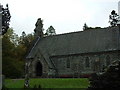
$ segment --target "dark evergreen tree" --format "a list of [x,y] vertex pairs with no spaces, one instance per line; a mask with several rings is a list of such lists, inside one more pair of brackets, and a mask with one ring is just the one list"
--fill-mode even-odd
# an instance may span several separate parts
[[86,23],[85,23],[83,27],[83,29],[84,31],[88,29],[88,27]]
[[116,12],[115,11],[114,9],[111,13],[111,15],[109,15],[109,21],[111,26],[116,26],[118,21],[118,16]]
[[40,18],[39,17],[35,25],[36,26],[34,30],[35,37],[36,39],[39,35],[39,37],[43,37],[43,29],[44,31],[43,26],[43,20]]
[[112,65],[107,68],[107,71],[100,75],[98,75],[95,73],[91,75],[90,82],[90,87],[88,87],[88,90],[97,89],[97,88],[101,88],[112,89],[110,88],[115,89],[120,87],[120,61],[119,61],[117,62],[115,63],[117,64]]
[[[9,10],[8,4],[7,3],[6,8],[3,8],[1,4],[0,7],[1,9],[2,7],[2,11],[0,11],[2,15],[2,35],[4,35],[7,31],[9,27],[9,24],[11,16]],[[0,33],[1,33],[1,32],[0,31]]]
[[52,27],[54,26],[50,26],[46,31],[45,35],[49,36],[52,35],[56,35],[56,32],[54,28]]

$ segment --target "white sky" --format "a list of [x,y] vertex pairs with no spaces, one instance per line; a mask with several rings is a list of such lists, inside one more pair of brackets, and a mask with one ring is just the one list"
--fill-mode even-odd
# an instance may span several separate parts
[[93,27],[105,27],[109,26],[109,22],[108,24],[109,19],[109,15],[113,9],[114,10],[117,12],[118,12],[118,1],[120,0],[0,0],[0,2],[5,8],[5,6],[8,2],[10,12],[12,17],[11,18],[10,27],[13,27],[14,31],[18,34],[21,35],[22,31],[25,31],[27,34],[30,33],[34,32],[35,24],[38,18],[42,18],[43,20],[44,27],[45,31],[51,24],[56,30],[57,34],[64,33],[72,32],[77,31],[81,31],[83,28],[84,23],[87,23],[88,26]]

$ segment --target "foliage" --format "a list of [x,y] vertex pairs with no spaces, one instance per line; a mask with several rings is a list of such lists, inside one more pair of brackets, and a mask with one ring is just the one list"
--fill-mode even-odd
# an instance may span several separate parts
[[7,32],[3,37],[3,38],[6,37],[10,40],[10,42],[14,44],[16,47],[18,45],[19,39],[18,35],[15,33],[14,32],[13,28],[9,28]]
[[3,34],[2,41],[2,61],[3,59],[2,63],[2,67],[3,65],[2,71],[6,78],[18,78],[23,77],[24,73],[24,58],[26,51],[26,50],[30,43],[33,39],[33,35],[31,34],[26,35],[26,36],[21,39],[21,35],[20,38],[15,32],[14,34],[14,30],[11,28],[9,28],[7,33],[4,36]]
[[49,36],[52,35],[56,35],[56,32],[54,28],[52,27],[54,26],[50,26],[46,31],[45,35]]
[[117,14],[114,9],[111,13],[111,15],[109,15],[109,17],[110,21],[109,21],[111,26],[116,26],[118,21],[118,16],[120,15],[117,15]]
[[21,37],[20,35],[19,43],[19,47],[24,49],[21,50],[23,50],[22,55],[23,57],[21,58],[24,58],[28,50],[31,45],[33,40],[34,40],[34,35],[32,34],[25,35],[27,34],[23,31]]
[[83,30],[87,30],[89,28],[86,23],[85,23],[83,27]]
[[24,46],[28,48],[33,40],[34,39],[34,35],[32,34],[25,35],[27,34],[23,31],[22,33],[22,37],[21,35],[20,38],[19,44]]
[[103,29],[100,27],[90,27],[85,23],[83,27],[83,31],[88,30],[99,29]]
[[[47,79],[49,78],[43,78],[39,79],[37,78],[35,79],[30,79],[30,88],[34,88],[36,85],[36,87],[40,85],[42,88],[87,88],[89,86],[89,82],[87,78],[63,78],[65,79],[61,78],[58,79],[54,78],[55,79],[51,78]],[[24,80],[14,79],[6,79],[5,82],[6,87],[9,88],[23,88],[24,82]]]
[[2,57],[3,63],[2,61],[3,65],[2,63],[3,67],[2,70],[4,75],[7,77],[16,78],[21,76],[23,71],[23,67],[22,69],[23,65],[23,62],[20,61],[18,57],[16,49],[17,47],[16,48],[16,43],[14,42],[15,40],[14,35],[16,34],[13,33],[13,29],[9,29],[7,33],[3,36],[2,41]]
[[97,88],[105,88],[110,89],[111,88],[116,89],[114,88],[119,88],[120,84],[120,62],[117,63],[119,64],[113,65],[112,65],[108,68],[106,72],[100,75],[95,74],[94,73],[90,79],[90,87],[87,89],[89,90]]
[[35,37],[39,37],[37,36],[42,37],[43,37],[43,29],[44,31],[43,26],[43,20],[40,18],[39,17],[35,25],[36,26],[34,30]]
[[1,13],[2,17],[2,35],[4,35],[7,31],[9,27],[9,24],[11,16],[9,10],[8,4],[6,4],[6,8],[2,8],[4,7],[0,5],[0,6],[2,9]]

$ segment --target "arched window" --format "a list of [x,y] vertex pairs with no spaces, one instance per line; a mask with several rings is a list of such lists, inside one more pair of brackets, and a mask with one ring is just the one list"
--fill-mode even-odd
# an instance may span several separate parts
[[88,57],[86,57],[85,61],[85,65],[86,67],[90,67],[90,61]]
[[106,66],[110,65],[110,56],[108,54],[106,57]]
[[67,68],[70,68],[70,61],[71,60],[67,59],[67,64],[66,62]]
[[98,72],[102,69],[99,68],[101,68],[100,61],[100,57],[98,55],[95,59],[94,64],[94,70]]

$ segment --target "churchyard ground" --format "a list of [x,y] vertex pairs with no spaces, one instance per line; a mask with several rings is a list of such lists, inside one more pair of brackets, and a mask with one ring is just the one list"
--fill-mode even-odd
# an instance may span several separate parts
[[[30,79],[30,88],[33,88],[35,85],[38,86],[40,85],[42,88],[87,88],[89,85],[89,80],[86,78],[41,78],[41,79],[36,78],[34,79]],[[5,86],[8,88],[23,88],[24,86],[24,79],[6,79],[5,82]]]

